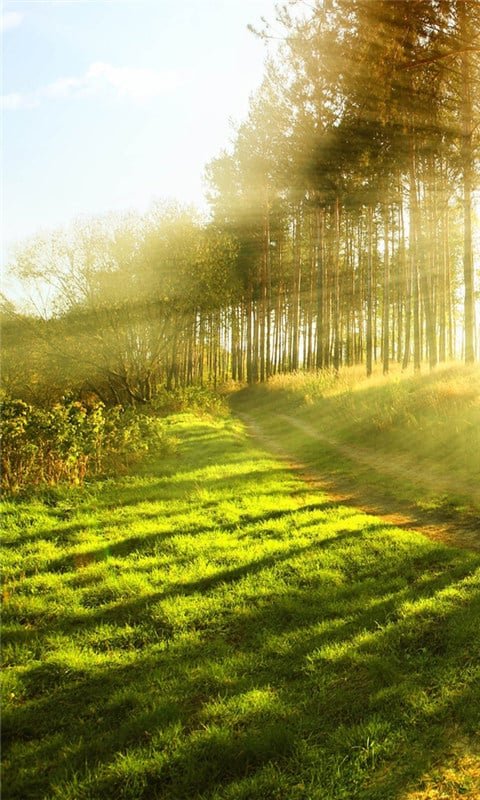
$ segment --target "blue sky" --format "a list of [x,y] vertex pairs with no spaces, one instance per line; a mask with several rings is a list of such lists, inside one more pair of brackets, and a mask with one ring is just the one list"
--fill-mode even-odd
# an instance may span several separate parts
[[3,229],[6,245],[44,228],[57,227],[82,214],[101,213],[112,209],[145,208],[153,198],[176,198],[182,202],[202,203],[204,165],[228,143],[231,134],[230,117],[240,121],[247,113],[249,94],[258,86],[262,76],[266,46],[246,30],[247,23],[259,24],[262,15],[272,20],[275,0],[44,0],[12,0],[2,4],[3,71]]

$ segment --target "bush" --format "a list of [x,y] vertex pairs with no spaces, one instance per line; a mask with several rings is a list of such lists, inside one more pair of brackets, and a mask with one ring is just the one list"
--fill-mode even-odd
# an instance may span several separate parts
[[227,406],[224,398],[217,392],[205,387],[194,386],[180,388],[180,387],[170,390],[164,389],[160,391],[150,405],[150,407],[155,413],[163,415],[187,411],[192,411],[198,413],[202,412],[217,415],[227,413]]
[[49,409],[38,408],[22,401],[5,398],[0,405],[0,432],[2,448],[1,462],[2,472],[2,488],[9,493],[14,493],[31,486],[52,486],[62,483],[81,485],[87,476],[116,471],[121,468],[130,466],[145,455],[171,452],[174,448],[174,440],[166,433],[163,422],[157,417],[141,415],[130,410],[124,411],[120,406],[107,410],[101,402],[89,405],[66,398]]

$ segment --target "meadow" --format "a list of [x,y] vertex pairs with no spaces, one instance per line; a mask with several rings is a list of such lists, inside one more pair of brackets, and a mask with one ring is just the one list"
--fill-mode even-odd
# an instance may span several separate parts
[[[268,440],[253,439],[243,423],[230,414],[172,414],[164,424],[177,445],[174,452],[147,460],[119,478],[93,481],[78,489],[57,489],[3,503],[3,795],[4,799],[92,800],[113,798],[183,800],[432,800],[479,797],[480,552],[471,547],[454,546],[370,513],[327,492],[266,447]],[[237,395],[236,401],[264,431],[268,418],[262,392],[278,393],[277,413],[290,413],[285,383]],[[317,467],[326,469],[326,460],[347,479],[348,458],[337,468],[333,447],[317,459]],[[284,423],[276,446],[306,448]],[[322,405],[320,398],[300,404],[296,394],[293,405],[309,414]],[[272,412],[268,437],[279,422]],[[474,498],[464,503],[472,513]]]

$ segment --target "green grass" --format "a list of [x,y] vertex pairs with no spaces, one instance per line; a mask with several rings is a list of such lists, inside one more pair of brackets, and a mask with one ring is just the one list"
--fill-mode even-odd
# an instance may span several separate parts
[[234,407],[252,415],[270,438],[298,459],[331,480],[332,489],[337,489],[365,506],[382,511],[403,510],[412,512],[417,521],[445,521],[472,531],[480,544],[480,368],[456,365],[418,376],[396,372],[385,379],[380,372],[368,379],[354,367],[337,373],[331,372],[278,376],[266,384],[239,392],[232,400]]
[[181,414],[171,418],[170,429],[180,442],[177,454],[145,466],[138,474],[35,500],[5,503],[3,557],[3,693],[3,798],[190,800],[390,800],[425,796],[430,787],[448,779],[449,797],[475,797],[476,734],[479,728],[480,553],[446,546],[337,502],[300,480],[287,466],[253,444],[237,421]]

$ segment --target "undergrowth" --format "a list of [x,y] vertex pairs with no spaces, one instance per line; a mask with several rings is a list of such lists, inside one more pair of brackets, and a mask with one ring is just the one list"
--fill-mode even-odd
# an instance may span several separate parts
[[87,404],[67,398],[49,408],[43,408],[8,398],[3,398],[0,405],[1,483],[6,494],[16,494],[65,484],[79,486],[89,477],[124,472],[153,452],[157,457],[175,451],[175,440],[167,434],[164,423],[150,407],[140,412],[120,407],[107,408],[101,403]]

